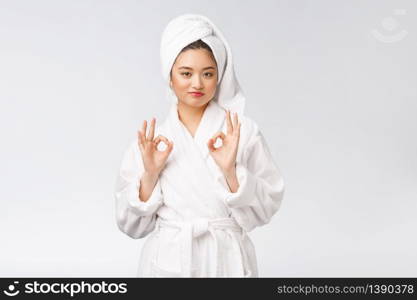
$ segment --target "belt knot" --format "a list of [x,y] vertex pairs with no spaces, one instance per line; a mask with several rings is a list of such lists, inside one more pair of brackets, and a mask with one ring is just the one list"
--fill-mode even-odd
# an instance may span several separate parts
[[202,218],[198,218],[200,219],[196,219],[192,220],[192,233],[195,238],[200,236],[207,232],[209,229],[209,223],[208,219]]

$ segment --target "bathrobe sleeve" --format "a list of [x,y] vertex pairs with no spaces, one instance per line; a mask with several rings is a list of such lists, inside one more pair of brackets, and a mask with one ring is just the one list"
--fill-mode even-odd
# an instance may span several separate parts
[[116,214],[116,218],[117,224],[120,230],[132,238],[137,239],[142,238],[149,234],[155,227],[156,217],[156,212],[163,203],[163,196],[159,180],[159,178],[150,197],[146,202],[139,200],[140,179],[144,171],[141,154],[136,139],[125,152],[115,186]]
[[244,150],[242,160],[236,163],[236,173],[239,184],[238,190],[234,193],[227,191],[225,201],[231,211],[232,215],[242,228],[248,232],[259,226],[269,223],[272,217],[279,209],[284,195],[284,191],[285,187],[283,178],[281,173],[274,161],[264,137],[255,124],[255,131]]

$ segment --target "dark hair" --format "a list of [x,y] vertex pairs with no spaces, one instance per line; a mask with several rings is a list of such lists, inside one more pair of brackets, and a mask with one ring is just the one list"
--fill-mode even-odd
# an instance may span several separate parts
[[200,39],[196,41],[192,43],[191,43],[182,49],[179,53],[184,52],[190,49],[205,49],[207,50],[213,55],[212,49],[204,42]]

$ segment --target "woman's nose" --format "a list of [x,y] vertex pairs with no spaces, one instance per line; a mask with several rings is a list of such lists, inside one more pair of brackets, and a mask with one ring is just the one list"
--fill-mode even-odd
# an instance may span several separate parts
[[196,89],[201,89],[203,86],[201,78],[199,76],[195,76],[192,82],[192,87]]

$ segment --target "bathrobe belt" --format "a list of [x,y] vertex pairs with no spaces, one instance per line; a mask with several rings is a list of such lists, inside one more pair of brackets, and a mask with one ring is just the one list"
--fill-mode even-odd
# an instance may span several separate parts
[[[250,271],[247,265],[247,259],[244,246],[241,244],[246,233],[233,218],[229,218],[207,219],[203,218],[186,221],[174,221],[162,219],[158,216],[156,223],[156,229],[159,230],[159,227],[171,227],[180,229],[181,257],[181,272],[183,277],[192,277],[192,258],[193,240],[198,237],[208,232],[213,238],[215,244],[214,251],[210,253],[210,261],[214,262],[214,268],[211,268],[211,277],[219,277],[219,263],[221,252],[220,252],[222,245],[219,245],[218,239],[215,230],[223,230],[229,233],[232,239],[236,240],[238,242],[233,244],[234,257],[239,257],[242,264],[241,273],[242,277],[246,277],[250,276]],[[237,238],[230,231],[240,232],[241,236]]]

